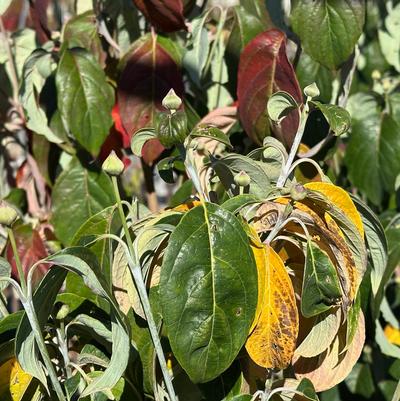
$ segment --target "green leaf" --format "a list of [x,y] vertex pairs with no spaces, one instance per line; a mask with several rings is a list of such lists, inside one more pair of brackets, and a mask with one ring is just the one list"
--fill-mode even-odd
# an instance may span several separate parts
[[68,167],[57,179],[53,189],[52,199],[53,205],[52,223],[54,226],[57,237],[66,245],[71,244],[75,234],[82,224],[88,219],[105,208],[114,204],[115,202],[110,179],[105,173],[92,171],[85,168],[81,165],[78,159],[73,159],[68,166]]
[[148,140],[157,138],[157,136],[154,128],[146,127],[148,128],[143,128],[137,131],[136,132],[133,136],[131,140],[131,149],[133,153],[135,155],[140,157],[142,154],[142,150],[144,145]]
[[[22,74],[23,67],[25,62],[29,56],[37,47],[36,38],[36,34],[33,29],[25,28],[26,29],[19,30],[15,32],[11,35],[12,45],[13,61],[16,68],[17,77],[20,78]],[[6,49],[4,46],[4,41],[0,41],[0,64],[5,63],[5,67],[8,77],[12,77],[12,73],[11,64]]]
[[41,92],[47,80],[56,67],[51,54],[43,49],[37,49],[29,56],[24,65],[22,84],[20,92],[21,102],[25,110],[27,121],[27,127],[34,132],[45,137],[51,142],[58,143],[62,143],[64,140],[51,131],[48,125],[48,119],[45,111],[41,106],[39,101]]
[[96,339],[96,336],[100,337],[110,343],[111,343],[112,339],[112,334],[109,328],[104,323],[93,317],[84,314],[80,314],[73,319],[68,325],[69,331],[75,325],[79,325],[82,327],[81,330],[85,331],[89,334],[90,338]]
[[400,6],[398,3],[394,8],[390,10],[385,20],[386,31],[379,29],[378,34],[379,43],[383,54],[388,63],[392,66],[400,73],[400,43],[399,45],[400,37],[399,29],[398,27],[400,23]]
[[[35,377],[47,388],[47,381],[45,372],[38,356],[38,351],[35,340],[33,331],[29,322],[26,312],[21,321],[16,334],[15,345],[15,354],[23,370]],[[57,267],[52,267],[44,277],[40,283],[33,297],[33,302],[40,327],[44,327],[51,312],[56,296],[62,285],[66,276],[66,272]]]
[[348,131],[351,125],[351,118],[349,112],[343,108],[339,106],[328,104],[323,104],[317,101],[311,101],[312,104],[322,112],[329,125],[331,129],[337,137],[343,134]]
[[288,93],[284,91],[278,91],[273,94],[268,100],[267,105],[267,111],[270,118],[274,122],[278,123],[291,111],[299,107],[295,99]]
[[[132,337],[139,353],[140,359],[136,362],[141,363],[141,368],[143,372],[143,388],[146,394],[153,394],[156,383],[156,357],[155,350],[148,327],[145,321],[135,314],[131,319],[132,333]],[[154,287],[150,289],[149,295],[149,299],[155,323],[157,328],[160,330],[162,321],[160,312],[159,287]]]
[[56,75],[56,81],[58,104],[62,119],[65,125],[80,144],[84,148],[94,155],[98,154],[113,122],[111,116],[111,110],[114,104],[114,91],[107,81],[104,73],[95,59],[88,51],[80,48],[66,49],[61,56]]
[[237,154],[229,154],[219,159],[212,159],[212,167],[227,191],[231,191],[233,195],[237,195],[239,191],[234,182],[234,176],[243,170],[249,175],[251,180],[249,189],[249,193],[261,198],[265,198],[269,193],[271,189],[271,181],[269,175],[269,171],[265,164],[251,159],[250,157]]
[[172,350],[178,361],[194,382],[205,382],[213,379],[229,367],[246,340],[255,312],[257,300],[257,273],[254,259],[247,236],[240,223],[233,214],[214,204],[206,203],[188,211],[171,235],[164,257],[160,280],[160,296],[162,311]]
[[[95,257],[88,249],[81,247],[74,247],[65,249],[47,258],[48,261],[61,266],[82,276],[86,285],[90,287],[93,291],[109,301],[112,307],[110,315],[111,320],[112,344],[112,353],[109,366],[102,374],[92,381],[88,385],[82,393],[82,397],[104,390],[110,390],[116,384],[123,374],[128,363],[130,346],[130,341],[125,324],[120,314],[118,306],[99,271]],[[86,261],[90,262],[90,266]],[[95,266],[93,270],[91,266]]]
[[365,0],[295,0],[292,5],[292,9],[290,18],[293,30],[300,38],[302,45],[307,53],[315,60],[330,69],[337,69],[342,63],[346,61],[351,54],[362,32],[365,15]]
[[166,183],[173,184],[175,181],[173,172],[174,164],[176,158],[174,157],[168,157],[161,160],[157,163],[157,169],[160,176]]
[[[118,234],[121,227],[121,223],[119,217],[115,212],[117,207],[115,205],[107,208],[89,218],[78,230],[73,237],[71,245],[79,245],[84,246],[98,236],[105,234]],[[89,248],[97,257],[104,275],[107,279],[107,281],[111,282],[111,272],[110,261],[112,257],[113,248],[109,239],[102,239],[104,240],[97,241],[89,246]]]
[[[365,238],[368,250],[368,259],[371,266],[371,274],[370,272],[372,293],[376,297],[379,291],[384,275],[388,260],[388,246],[385,232],[378,218],[373,211],[356,197],[351,197],[361,215],[365,232]],[[377,297],[373,309],[376,319],[379,313],[379,305],[381,301],[381,297]]]
[[309,240],[307,243],[307,250],[303,281],[301,304],[301,311],[304,317],[312,317],[329,309],[338,303],[342,296],[339,281],[336,270],[329,257],[326,253],[317,246],[314,242]]
[[[348,108],[352,117],[352,128],[346,153],[345,160],[351,182],[377,206],[381,203],[384,191],[393,192],[396,178],[400,172],[400,143],[397,133],[400,129],[400,118],[397,114],[384,112],[373,95],[362,93],[357,93],[349,98]],[[389,101],[392,109],[400,102],[400,94],[390,95]]]
[[233,197],[224,202],[221,206],[224,209],[234,214],[235,214],[239,211],[246,206],[256,203],[261,202],[261,199],[253,195],[249,194],[242,194]]
[[[5,277],[9,278],[11,275],[11,266],[7,260],[5,258],[1,257],[0,258],[0,277]],[[7,281],[0,281],[0,294],[9,284]]]
[[194,138],[199,137],[207,138],[213,140],[215,140],[226,145],[231,148],[232,148],[232,146],[228,136],[222,131],[219,128],[200,124],[190,133],[190,136]]
[[320,90],[320,94],[319,98],[325,103],[329,103],[331,99],[332,91],[332,85],[335,76],[334,73],[314,60],[304,51],[302,51],[298,62],[296,66],[296,75],[299,81],[300,87],[304,88],[305,87],[315,82]]
[[330,347],[339,329],[341,322],[341,317],[340,310],[337,308],[336,310],[324,312],[316,317],[312,327],[309,331],[307,335],[297,347],[295,353],[295,357],[299,356],[309,358],[316,356],[322,353]]
[[209,13],[207,10],[203,15],[192,20],[192,36],[189,44],[189,48],[184,55],[183,60],[183,66],[188,73],[190,77],[197,86],[201,88],[201,81],[204,69],[207,59],[209,51],[209,45],[208,32],[205,26]]
[[105,54],[103,51],[102,45],[98,31],[96,16],[92,10],[88,10],[82,14],[77,15],[69,20],[65,25],[63,30],[62,39],[63,47],[66,46],[71,49],[75,47],[84,48],[94,55],[95,55],[100,64],[105,58]]

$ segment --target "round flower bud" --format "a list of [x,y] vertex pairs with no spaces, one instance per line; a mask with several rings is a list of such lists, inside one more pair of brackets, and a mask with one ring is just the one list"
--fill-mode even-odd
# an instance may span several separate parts
[[170,90],[167,94],[162,101],[162,103],[163,107],[170,111],[172,114],[176,112],[180,107],[182,103],[181,99],[176,94],[174,90],[170,88]]
[[251,181],[250,176],[244,171],[240,171],[239,173],[234,176],[234,181],[236,185],[243,187],[245,187],[249,185]]
[[7,203],[1,200],[0,205],[0,224],[4,225],[8,227],[11,227],[18,217],[18,214],[16,210],[11,206]]
[[304,92],[306,96],[311,98],[318,97],[320,94],[320,92],[315,82],[309,85],[304,88]]
[[124,169],[124,165],[123,163],[116,154],[115,151],[112,151],[102,164],[102,167],[103,171],[112,176],[116,176],[120,175],[123,171]]
[[381,79],[381,75],[380,71],[375,69],[375,70],[372,71],[371,77],[373,80],[377,80],[376,81]]
[[307,194],[307,192],[303,185],[299,184],[296,184],[292,186],[290,190],[290,195],[292,199],[296,201],[300,201],[306,198]]

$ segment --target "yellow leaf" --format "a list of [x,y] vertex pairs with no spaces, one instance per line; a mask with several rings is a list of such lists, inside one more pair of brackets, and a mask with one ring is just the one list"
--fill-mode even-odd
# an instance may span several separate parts
[[0,399],[6,401],[10,400],[13,401],[21,401],[33,377],[27,373],[23,371],[16,358],[12,358],[0,366]]
[[189,201],[183,204],[177,206],[172,209],[174,211],[181,212],[185,212],[197,206],[202,203],[200,201],[192,200],[194,201]]
[[364,229],[361,217],[356,208],[353,202],[347,192],[341,188],[332,184],[324,182],[311,182],[304,185],[304,187],[310,190],[319,192],[326,196],[329,200],[344,212],[347,217],[351,220],[358,230],[360,234],[362,239],[364,238]]
[[385,326],[384,333],[388,341],[393,344],[396,345],[400,346],[400,330],[399,330],[389,324]]
[[253,361],[262,367],[282,369],[289,365],[295,349],[298,332],[298,314],[293,286],[283,263],[277,253],[269,246],[264,246],[263,248],[266,268],[265,281],[261,314],[255,327],[248,339],[246,343],[246,349]]
[[255,327],[260,317],[263,305],[263,301],[265,290],[266,261],[265,254],[264,245],[259,241],[257,233],[253,227],[249,226],[250,230],[251,237],[251,241],[250,245],[253,252],[257,268],[258,280],[258,296],[257,307],[254,319],[249,331],[250,334]]

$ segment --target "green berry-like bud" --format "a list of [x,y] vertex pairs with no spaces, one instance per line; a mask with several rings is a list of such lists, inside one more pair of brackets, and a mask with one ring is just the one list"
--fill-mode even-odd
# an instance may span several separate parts
[[315,82],[309,85],[304,88],[304,92],[307,97],[314,98],[319,96],[320,95],[320,91],[317,86]]
[[70,309],[68,305],[67,304],[63,304],[59,310],[56,315],[56,319],[58,320],[62,320],[66,318],[70,311]]
[[290,190],[290,194],[291,198],[295,201],[300,201],[306,198],[307,194],[307,192],[303,185],[299,184],[296,184],[292,186]]
[[18,214],[16,210],[6,202],[2,201],[0,203],[0,224],[9,227],[11,227],[18,217]]
[[176,94],[174,90],[170,88],[170,90],[167,94],[162,101],[162,105],[173,114],[174,113],[179,109],[182,103],[181,99]]
[[243,187],[245,187],[249,185],[251,181],[250,176],[244,171],[240,171],[239,173],[234,176],[234,181],[236,185]]
[[112,151],[102,164],[102,167],[103,171],[112,176],[118,176],[122,173],[124,169],[124,165],[123,163],[116,154],[115,151]]

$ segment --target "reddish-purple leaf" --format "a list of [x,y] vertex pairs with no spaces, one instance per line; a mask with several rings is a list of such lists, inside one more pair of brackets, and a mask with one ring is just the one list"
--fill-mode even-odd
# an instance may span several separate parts
[[264,138],[273,132],[286,146],[290,147],[299,124],[298,112],[293,111],[282,121],[281,126],[271,126],[267,114],[267,101],[270,96],[277,91],[285,91],[291,94],[298,103],[302,102],[303,98],[294,70],[286,55],[286,35],[278,29],[271,29],[256,36],[244,49],[240,57],[237,92],[239,104],[239,117],[246,132],[256,143],[261,144]]
[[184,6],[182,0],[132,0],[136,6],[152,24],[158,29],[165,32],[172,32],[186,28],[183,15],[184,11]]
[[[156,39],[149,35],[138,40],[124,60],[124,66],[119,81],[117,90],[118,108],[122,124],[127,133],[131,136],[140,128],[153,126],[155,116],[157,111],[163,110],[161,101],[172,87],[181,98],[183,93],[183,85],[181,72],[177,61],[173,57],[165,46],[168,42],[155,42]],[[157,139],[144,144],[142,155],[147,164],[152,164],[164,149]]]
[[43,44],[44,43],[51,39],[51,33],[48,27],[47,14],[47,9],[49,4],[49,0],[30,0],[30,14],[39,42]]
[[[13,229],[17,247],[23,270],[26,277],[33,264],[42,259],[48,256],[48,254],[42,238],[38,231],[34,229],[29,225],[23,225]],[[38,283],[50,267],[50,264],[40,264],[33,274],[33,284]],[[19,281],[19,277],[10,243],[8,245],[6,251],[7,258],[12,267],[12,276]]]

